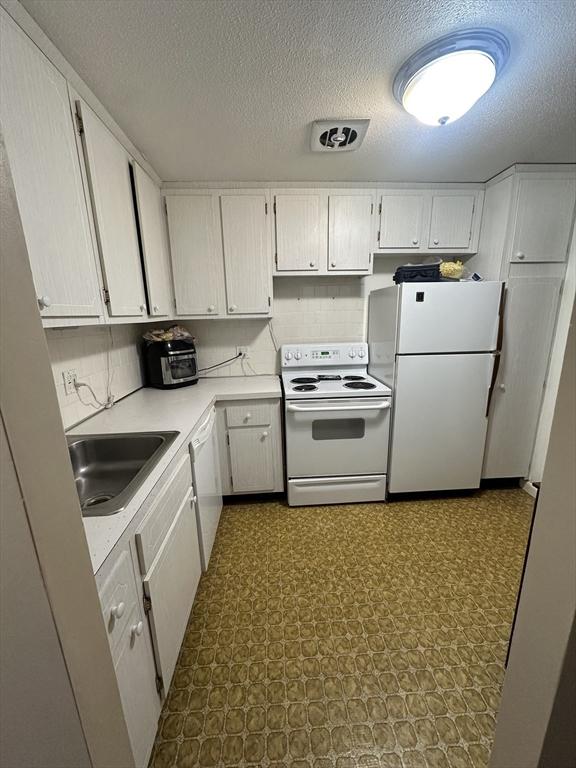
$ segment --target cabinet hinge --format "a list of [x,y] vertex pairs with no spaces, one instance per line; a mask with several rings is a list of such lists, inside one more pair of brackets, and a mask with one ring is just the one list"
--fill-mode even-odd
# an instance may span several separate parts
[[371,216],[373,213],[374,206],[373,203],[371,203]]
[[156,678],[156,689],[159,694],[162,690],[164,686],[163,685],[163,679],[162,677],[157,675]]
[[369,264],[371,264],[372,260],[372,253],[369,253]]
[[226,434],[226,439],[227,445],[230,445],[229,433]]
[[268,306],[271,307],[271,298],[269,295],[268,300]]
[[274,201],[273,206],[273,212],[275,216],[276,214],[276,201]]
[[382,203],[380,202],[379,204],[378,213],[381,214],[382,212]]
[[377,234],[377,241],[379,244],[380,238],[380,229]]
[[148,615],[151,611],[152,609],[152,605],[151,598],[145,595],[143,597],[143,604],[145,615]]
[[265,206],[265,213],[267,216],[268,212],[268,204],[266,201]]
[[106,304],[110,304],[110,297],[109,290],[103,286],[102,291],[104,302]]
[[277,269],[278,267],[278,255],[279,254],[275,253],[275,265]]
[[84,126],[82,116],[77,112],[75,112],[75,116],[78,134],[79,133],[81,136],[84,132]]

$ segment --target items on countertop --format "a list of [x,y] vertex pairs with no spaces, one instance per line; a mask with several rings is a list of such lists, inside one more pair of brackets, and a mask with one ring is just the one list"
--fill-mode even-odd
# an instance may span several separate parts
[[194,338],[186,328],[178,325],[173,325],[166,329],[155,329],[147,331],[143,336],[146,341],[157,342],[189,339],[195,342]]
[[461,279],[463,275],[464,269],[463,263],[460,259],[455,261],[443,261],[440,265],[440,272],[441,276],[445,278],[456,279]]

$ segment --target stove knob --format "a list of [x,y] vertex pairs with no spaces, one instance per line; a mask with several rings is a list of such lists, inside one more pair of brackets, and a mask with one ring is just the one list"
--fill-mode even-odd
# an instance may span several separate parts
[[285,355],[285,359],[287,360],[291,360],[293,356],[294,355],[290,352],[286,352]]
[[300,360],[301,358],[301,352],[297,351],[294,353],[294,357],[296,360]]
[[354,351],[352,348],[349,352],[349,356],[350,358],[354,358],[356,355],[355,349]]
[[358,351],[358,355],[361,359],[362,358],[365,356],[365,350],[363,349],[359,349]]

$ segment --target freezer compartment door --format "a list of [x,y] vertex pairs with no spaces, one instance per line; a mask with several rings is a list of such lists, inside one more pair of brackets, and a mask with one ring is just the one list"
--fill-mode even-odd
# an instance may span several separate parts
[[487,406],[495,357],[492,353],[466,355],[422,355],[397,358],[395,399],[392,432],[389,480],[389,490],[393,493],[479,488],[487,426]]
[[418,354],[464,352],[487,352],[497,348],[502,288],[502,282],[463,282],[457,283],[438,282],[434,283],[403,283],[401,287],[401,299],[396,350],[398,354]]

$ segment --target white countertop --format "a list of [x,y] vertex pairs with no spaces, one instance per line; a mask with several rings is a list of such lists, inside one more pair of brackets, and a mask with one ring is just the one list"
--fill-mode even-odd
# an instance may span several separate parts
[[178,435],[124,510],[112,516],[83,518],[94,573],[97,572],[136,514],[144,501],[172,459],[190,436],[204,413],[219,400],[235,400],[280,397],[282,393],[279,376],[262,376],[202,378],[196,385],[173,390],[143,388],[121,400],[110,409],[102,411],[68,431],[72,435],[154,431],[179,431]]

